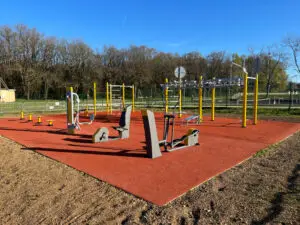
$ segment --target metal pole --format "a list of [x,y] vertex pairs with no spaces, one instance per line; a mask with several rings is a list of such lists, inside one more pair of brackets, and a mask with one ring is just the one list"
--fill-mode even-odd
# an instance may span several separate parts
[[211,121],[214,121],[215,119],[215,78],[213,78],[213,85],[214,85],[211,92]]
[[244,83],[243,100],[243,108],[242,123],[242,127],[245,128],[246,128],[247,124],[246,125],[247,119],[247,95],[248,89],[247,91],[248,87],[248,75],[249,74],[245,73],[244,78]]
[[132,112],[134,112],[135,108],[135,89],[133,84],[132,86]]
[[182,116],[182,95],[181,84],[181,80],[178,82],[180,82],[179,85],[179,118],[183,117]]
[[256,77],[254,90],[254,94],[253,109],[253,124],[256,125],[257,123],[257,119],[258,103],[258,74],[256,74]]
[[23,109],[20,113],[20,120],[24,120],[24,112]]
[[67,126],[68,132],[69,134],[73,134],[75,133],[74,122],[75,122],[74,119],[73,114],[74,116],[73,95],[73,87],[70,87],[65,91],[69,92],[69,98],[67,98]]
[[96,108],[96,82],[94,82],[94,87],[93,92],[94,90],[93,94],[93,98],[94,112],[94,116],[96,116],[97,109]]
[[110,114],[112,114],[112,86],[110,83]]
[[200,76],[199,79],[199,85],[198,89],[199,87],[198,96],[198,102],[199,118],[199,122],[202,122],[203,120],[203,96],[202,81],[202,76]]
[[109,84],[110,83],[106,82],[106,108],[107,114],[108,114],[110,110],[109,105]]
[[123,82],[122,87],[122,107],[125,108],[125,86]]
[[165,113],[168,113],[168,80],[166,77],[165,82]]

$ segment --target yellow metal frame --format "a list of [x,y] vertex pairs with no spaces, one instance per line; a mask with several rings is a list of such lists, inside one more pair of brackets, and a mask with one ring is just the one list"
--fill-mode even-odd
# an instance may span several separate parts
[[30,113],[28,117],[28,121],[31,121],[29,122],[33,121],[32,118],[32,114]]
[[133,84],[132,86],[132,112],[134,112],[135,108],[135,88]]
[[97,86],[95,81],[93,84],[93,101],[94,111],[94,115],[95,117],[97,112],[96,103],[96,92]]
[[181,84],[179,87],[179,118],[183,117],[182,116],[182,93]]
[[[215,119],[215,89],[216,89],[214,86],[211,90],[211,121],[214,121]],[[215,78],[212,79],[215,80]]]
[[[106,86],[106,105],[107,113],[110,114],[108,113],[112,114],[113,109],[112,108],[112,89],[114,85],[108,83],[107,81]],[[135,107],[135,89],[134,85],[128,86],[127,87],[124,83],[120,86],[120,85],[116,85],[114,86],[119,86],[122,88],[122,108],[124,108],[126,103],[126,98],[125,93],[126,87],[132,89],[132,110],[134,113]]]
[[106,111],[108,115],[110,111],[110,104],[109,106],[110,103],[109,98],[110,100],[109,93],[109,84],[110,83],[106,82]]
[[48,126],[53,126],[53,120],[47,120],[48,124]]
[[246,72],[244,75],[244,82],[243,99],[243,104],[242,121],[242,127],[245,128],[246,128],[247,124],[247,101],[248,85],[248,75]]
[[203,120],[203,96],[202,81],[203,77],[201,75],[199,78],[198,96],[198,107],[199,113],[198,111],[199,115],[199,122],[202,122]]
[[165,113],[168,113],[168,80],[166,77],[165,82]]
[[109,91],[110,95],[109,93],[110,99],[110,114],[112,114],[112,85],[110,84],[109,88],[110,86]]
[[258,104],[258,74],[256,74],[256,77],[254,90],[254,94],[253,109],[253,124],[255,125],[257,124],[257,120]]
[[42,117],[40,116],[38,116],[37,121],[38,124],[41,124],[42,122]]
[[122,87],[122,108],[125,108],[125,85],[123,82]]
[[20,120],[24,120],[24,112],[22,110],[20,113]]

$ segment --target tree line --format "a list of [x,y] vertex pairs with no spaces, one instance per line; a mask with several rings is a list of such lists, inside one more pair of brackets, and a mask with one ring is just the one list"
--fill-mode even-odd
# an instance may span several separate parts
[[[102,51],[93,50],[85,43],[79,40],[69,41],[52,37],[46,37],[34,28],[30,28],[24,25],[17,25],[13,27],[5,26],[0,27],[0,75],[10,87],[16,89],[17,97],[30,99],[35,98],[43,99],[54,98],[64,98],[65,88],[72,85],[75,91],[81,93],[88,93],[94,81],[98,83],[98,87],[103,91],[107,81],[113,84],[133,84],[140,90],[151,87],[156,87],[163,83],[165,78],[172,80],[176,79],[174,75],[174,68],[180,65],[185,67],[187,72],[185,79],[190,80],[197,80],[199,76],[203,75],[204,79],[219,78],[242,75],[242,71],[238,68],[232,66],[232,61],[241,64],[245,63],[250,76],[255,76],[258,58],[259,60],[260,91],[267,92],[285,90],[287,82],[286,69],[288,65],[288,54],[275,45],[256,53],[250,50],[249,55],[229,54],[224,51],[212,52],[205,56],[196,51],[187,53],[182,55],[162,52],[146,46],[135,46],[119,49],[113,46],[104,46]],[[300,73],[298,62],[299,45],[300,41],[296,38],[289,38],[284,41],[286,48],[291,49],[291,55],[295,63],[296,72]]]

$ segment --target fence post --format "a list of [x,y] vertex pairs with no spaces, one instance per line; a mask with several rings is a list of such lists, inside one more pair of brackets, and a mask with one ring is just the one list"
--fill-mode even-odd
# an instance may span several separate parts
[[249,74],[245,73],[244,78],[244,83],[243,100],[243,108],[242,123],[242,127],[245,128],[246,128],[247,124],[247,101],[248,85],[248,75]]

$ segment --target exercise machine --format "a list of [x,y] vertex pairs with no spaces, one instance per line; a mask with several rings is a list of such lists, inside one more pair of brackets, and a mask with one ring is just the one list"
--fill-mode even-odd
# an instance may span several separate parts
[[199,124],[200,122],[199,115],[192,115],[187,117],[182,120],[182,124],[189,125],[190,122],[194,122],[194,124]]
[[[164,122],[163,139],[158,143],[164,147],[164,150],[169,152],[181,149],[190,146],[196,145],[200,144],[198,142],[199,130],[195,129],[189,129],[187,133],[181,137],[176,139],[174,137],[175,118],[175,114],[165,114],[164,117]],[[169,132],[171,126],[171,137],[169,142]]]
[[125,92],[126,88],[129,89],[131,89],[131,102],[132,110],[134,113],[135,107],[135,89],[134,85],[125,85],[124,83],[121,85],[117,85],[109,84],[107,81],[106,86],[106,110],[108,114],[112,114],[113,110],[113,106],[119,106],[121,110],[120,111],[125,108],[126,103]]
[[[175,114],[164,114],[164,121],[163,140],[159,141],[158,138],[156,125],[155,121],[155,117],[153,112],[149,110],[143,110],[142,113],[143,119],[144,129],[146,140],[146,145],[147,157],[152,158],[156,158],[162,156],[160,147],[163,146],[165,151],[170,152],[188,147],[192,146],[199,145],[199,140],[198,142],[199,134],[199,130],[193,129],[189,129],[185,135],[180,138],[175,139],[174,136],[175,118]],[[171,126],[171,137],[169,142],[169,130]]]
[[[198,114],[197,112],[198,117],[195,115],[191,116],[188,120],[196,121],[194,119],[198,119],[197,123],[200,124],[203,120],[203,89],[211,90],[211,121],[215,121],[215,114],[216,92],[216,88],[227,87],[225,88],[232,87],[237,87],[244,86],[244,80],[239,77],[221,78],[216,78],[204,80],[200,75],[198,81],[194,80],[189,80],[179,81],[175,80],[171,82],[166,79],[165,83],[160,85],[162,86],[164,91],[163,100],[165,108],[165,113],[168,113],[169,102],[168,93],[169,89],[173,88],[179,90],[179,94],[178,101],[179,108],[178,114],[180,118],[183,113],[181,110],[182,104],[181,89],[185,90],[189,89],[198,90]],[[185,122],[188,122],[187,119],[184,119]]]
[[113,126],[112,128],[117,131],[118,131],[118,136],[115,137],[109,136],[109,129],[106,127],[99,128],[94,134],[92,139],[93,143],[102,142],[106,142],[112,140],[124,139],[129,138],[130,134],[130,120],[131,116],[132,106],[130,105],[123,109],[119,122],[119,126]]
[[66,98],[67,102],[67,125],[68,133],[70,134],[74,134],[76,130],[80,130],[80,125],[86,124],[89,125],[94,121],[94,114],[91,114],[88,122],[80,122],[80,112],[84,112],[86,110],[84,109],[80,109],[80,100],[78,94],[73,92],[73,88],[72,87],[68,87],[70,88],[67,88]]

